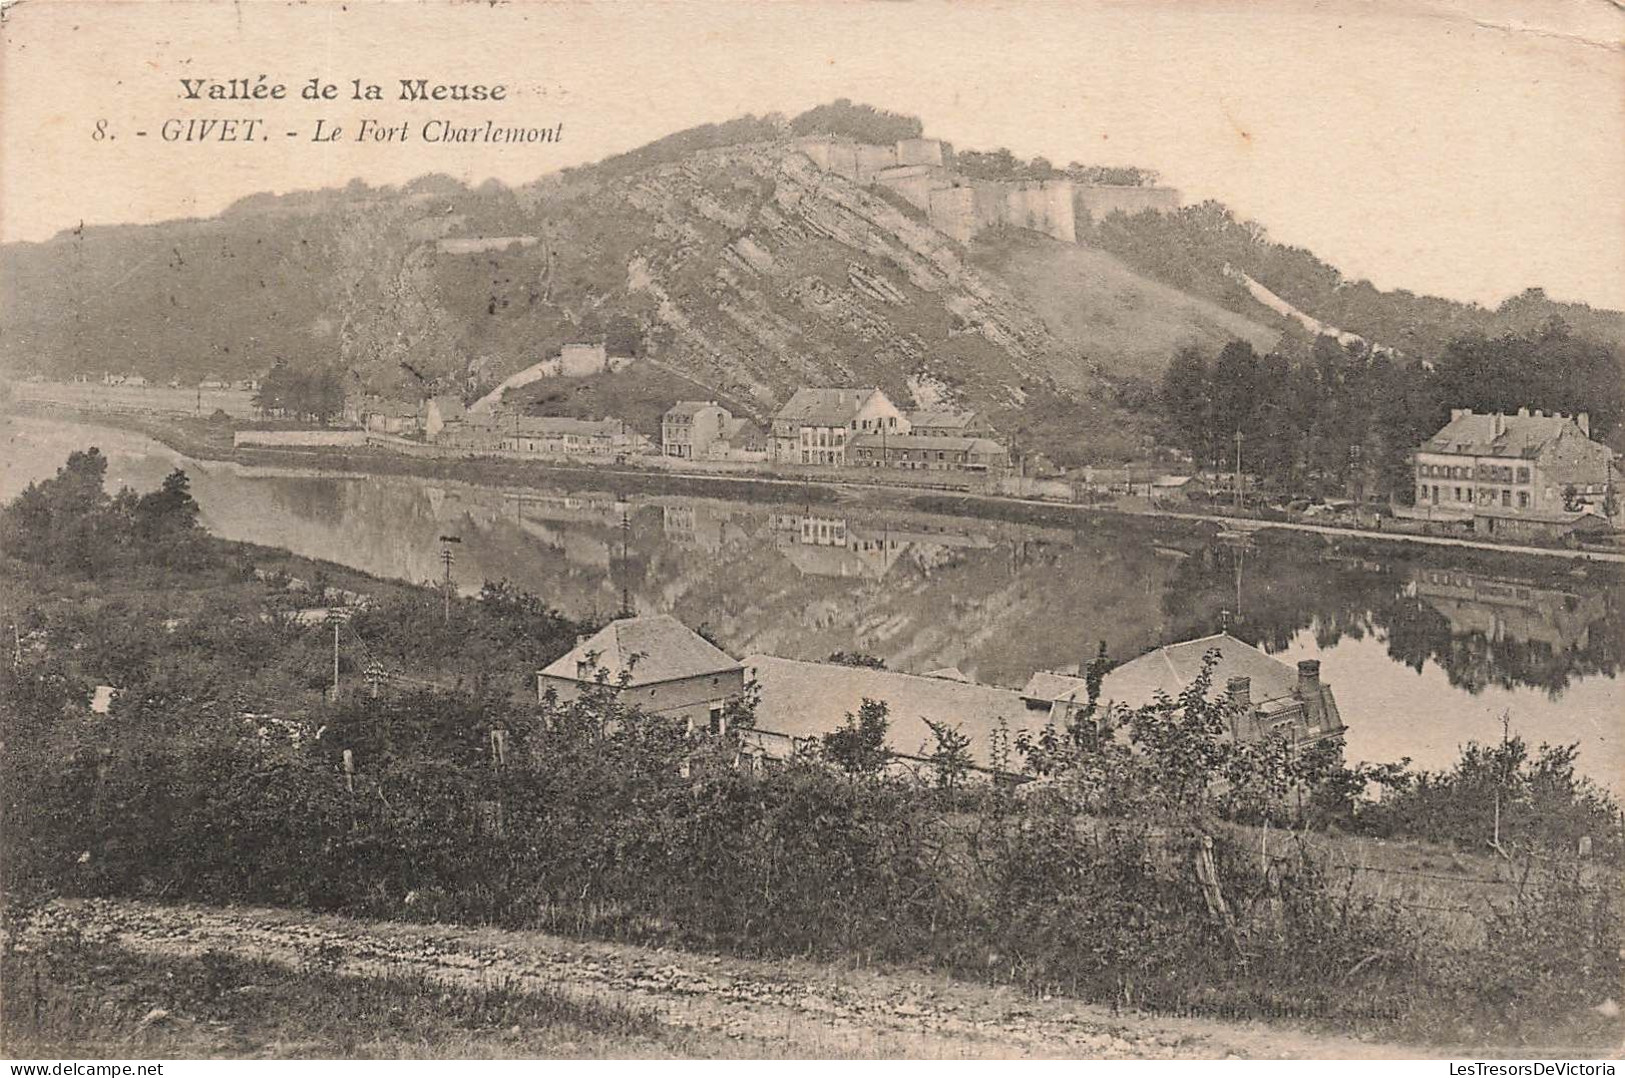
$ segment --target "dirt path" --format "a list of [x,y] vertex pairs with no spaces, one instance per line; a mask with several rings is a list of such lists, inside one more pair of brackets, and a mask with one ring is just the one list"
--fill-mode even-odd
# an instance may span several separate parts
[[729,1055],[789,1057],[1348,1058],[1414,1057],[1421,1050],[1313,1034],[1289,1027],[1121,1015],[1071,1000],[1035,1000],[1015,992],[902,971],[853,970],[808,962],[765,962],[567,939],[538,932],[359,920],[273,909],[159,905],[125,901],[57,901],[36,915],[33,932],[74,928],[91,940],[106,940],[140,953],[193,956],[212,950],[299,966],[327,947],[341,973],[421,973],[450,983],[549,988],[577,998],[650,1010],[669,1026],[730,1043]]

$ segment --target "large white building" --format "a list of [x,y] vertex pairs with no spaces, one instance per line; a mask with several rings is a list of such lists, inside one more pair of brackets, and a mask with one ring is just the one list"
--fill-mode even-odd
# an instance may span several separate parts
[[799,389],[774,417],[772,424],[772,458],[777,463],[843,465],[848,462],[847,449],[853,439],[866,434],[906,435],[911,428],[907,416],[878,388]]

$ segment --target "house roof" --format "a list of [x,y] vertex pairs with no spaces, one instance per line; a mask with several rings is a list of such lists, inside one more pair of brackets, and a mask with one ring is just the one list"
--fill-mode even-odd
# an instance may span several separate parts
[[687,417],[691,418],[703,410],[709,408],[717,408],[726,412],[716,401],[678,401],[664,414],[669,417]]
[[918,758],[931,754],[936,741],[925,719],[956,727],[972,740],[968,749],[977,767],[992,768],[992,738],[1002,718],[1011,740],[1020,730],[1039,731],[1048,719],[1048,712],[1032,712],[1015,691],[936,677],[824,663],[799,661],[766,655],[748,655],[743,661],[748,677],[756,680],[760,693],[755,722],[756,730],[793,738],[819,737],[843,726],[847,713],[856,714],[865,699],[884,700],[888,706],[888,747],[896,754]]
[[918,410],[908,414],[911,425],[918,427],[946,428],[964,430],[976,421],[976,414],[969,412],[962,412],[927,410]]
[[[1175,699],[1196,679],[1208,651],[1217,650],[1220,656],[1213,671],[1208,695],[1223,692],[1230,677],[1248,677],[1252,702],[1259,705],[1293,696],[1297,681],[1296,669],[1225,633],[1161,647],[1113,669],[1103,678],[1100,701],[1138,708],[1153,702],[1158,692]],[[1080,702],[1088,701],[1086,680],[1080,676],[1041,671],[1034,674],[1020,694],[1025,698],[1035,700],[1073,699]]]
[[401,401],[387,400],[377,400],[368,403],[365,410],[369,414],[376,414],[396,418],[417,419],[419,412],[420,406]]
[[558,435],[601,436],[613,437],[624,433],[624,422],[617,419],[587,420],[564,417],[540,417],[522,416],[504,427],[519,435],[540,436]]
[[609,670],[611,684],[617,683],[621,672],[630,669],[630,687],[738,670],[739,663],[671,615],[651,615],[614,621],[541,671],[541,675],[579,681],[579,664],[591,662],[588,679],[595,677],[599,667]]
[[1534,458],[1545,445],[1560,436],[1568,427],[1581,434],[1571,417],[1553,415],[1493,414],[1460,411],[1455,414],[1449,423],[1423,445],[1424,451],[1518,458]]
[[748,418],[744,417],[734,417],[724,421],[723,428],[723,435],[726,440],[731,441],[757,439],[765,439],[765,435],[761,428]]
[[850,422],[857,412],[868,399],[880,391],[872,388],[805,388],[797,390],[776,414],[776,418],[809,425],[830,426],[843,426]]
[[1004,451],[999,444],[989,439],[956,436],[900,434],[892,435],[861,434],[849,441],[852,446],[871,448],[965,451],[977,453],[998,453]]

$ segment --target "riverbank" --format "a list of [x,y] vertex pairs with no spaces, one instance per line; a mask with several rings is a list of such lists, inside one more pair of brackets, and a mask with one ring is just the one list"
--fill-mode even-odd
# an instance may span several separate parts
[[523,489],[556,482],[585,482],[620,495],[656,492],[814,505],[854,501],[1024,523],[1073,526],[1101,519],[1160,521],[1178,530],[1215,528],[1251,538],[1284,535],[1477,551],[1519,559],[1537,557],[1569,562],[1625,565],[1625,551],[1574,549],[1255,518],[1157,507],[1131,499],[1091,504],[957,489],[843,474],[783,476],[682,472],[623,464],[592,464],[550,461],[410,456],[375,447],[249,447],[233,445],[233,426],[210,421],[152,417],[31,404],[17,409],[18,414],[61,417],[138,432],[190,458],[252,466],[293,467],[317,472],[409,476],[440,481]]

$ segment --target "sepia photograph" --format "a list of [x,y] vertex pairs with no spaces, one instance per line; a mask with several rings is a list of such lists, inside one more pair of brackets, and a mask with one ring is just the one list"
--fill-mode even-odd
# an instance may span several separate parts
[[1610,0],[423,0],[17,0],[0,6],[0,1045],[10,1075],[183,1076],[248,1060],[315,1061],[688,1060],[1158,1060],[1184,1071],[1225,1060],[1390,1061],[1425,1075],[1612,1075],[1625,1039],[1625,8]]

